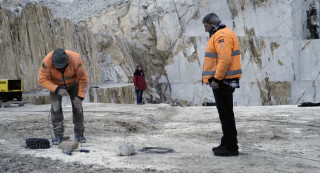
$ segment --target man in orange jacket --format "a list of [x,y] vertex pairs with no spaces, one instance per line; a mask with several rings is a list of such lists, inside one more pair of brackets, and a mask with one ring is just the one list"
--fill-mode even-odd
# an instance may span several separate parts
[[233,109],[233,93],[235,89],[240,87],[239,80],[242,74],[239,43],[238,39],[234,32],[222,24],[218,16],[213,13],[211,13],[203,18],[203,22],[206,32],[209,32],[210,39],[207,44],[204,61],[202,77],[203,77],[203,83],[208,84],[212,87],[222,127],[223,136],[222,136],[220,145],[212,149],[212,150],[216,156],[235,156],[239,155],[237,142],[237,133]]
[[42,65],[39,70],[38,79],[39,84],[50,91],[51,103],[51,116],[54,134],[53,143],[55,145],[59,145],[62,141],[64,132],[63,119],[63,115],[61,103],[62,97],[69,95],[71,99],[72,103],[73,118],[75,139],[76,141],[81,143],[85,143],[87,141],[83,135],[84,129],[84,120],[82,102],[85,98],[88,87],[88,75],[85,68],[84,64],[78,53],[77,53],[59,48],[48,54],[44,59]]

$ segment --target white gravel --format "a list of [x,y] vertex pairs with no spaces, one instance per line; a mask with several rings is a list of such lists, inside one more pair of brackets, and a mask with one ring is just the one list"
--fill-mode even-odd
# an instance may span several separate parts
[[52,11],[55,17],[61,18],[61,17],[70,19],[71,20],[76,23],[84,19],[93,15],[98,14],[108,7],[108,6],[118,4],[129,1],[130,0],[1,0],[0,3],[1,7],[7,8],[13,10],[14,10],[19,7],[24,6],[28,3],[39,3],[52,9]]
[[[211,148],[218,145],[221,137],[221,125],[219,121],[217,109],[209,106],[205,107],[198,106],[190,107],[175,107],[164,105],[147,104],[138,106],[133,104],[113,104],[85,103],[84,107],[87,144],[83,144],[78,149],[88,149],[91,153],[82,153],[75,151],[72,156],[64,154],[57,146],[53,146],[49,149],[37,150],[24,149],[25,139],[33,137],[39,137],[51,139],[50,134],[51,124],[48,120],[50,105],[27,105],[20,107],[11,107],[0,109],[0,169],[9,172],[56,172],[58,167],[61,172],[179,172],[243,172],[247,173],[256,172],[293,172],[320,172],[320,113],[318,107],[300,107],[291,105],[275,106],[251,106],[247,107],[235,106],[235,116],[237,125],[240,153],[239,157],[217,157],[213,155]],[[72,113],[70,104],[63,105],[65,128],[65,135],[70,136],[70,141],[74,140],[73,133]],[[119,146],[132,144],[137,147],[138,153],[132,156],[118,156]],[[159,147],[175,149],[175,153],[159,154],[145,153],[140,151],[144,147]]]

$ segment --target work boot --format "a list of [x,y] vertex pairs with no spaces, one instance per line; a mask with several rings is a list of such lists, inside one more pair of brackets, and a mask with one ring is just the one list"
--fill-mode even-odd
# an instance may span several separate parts
[[215,156],[238,156],[239,154],[239,153],[238,149],[235,149],[231,150],[226,148],[228,147],[222,146],[221,148],[214,151],[213,151]]
[[220,146],[214,147],[213,146],[212,150],[214,153],[217,149],[218,150],[222,148],[222,144],[218,145]]
[[75,140],[80,143],[86,143],[86,139],[83,135],[83,133],[79,133],[75,134]]
[[53,145],[59,145],[63,140],[63,135],[61,134],[55,134],[55,137],[52,139]]

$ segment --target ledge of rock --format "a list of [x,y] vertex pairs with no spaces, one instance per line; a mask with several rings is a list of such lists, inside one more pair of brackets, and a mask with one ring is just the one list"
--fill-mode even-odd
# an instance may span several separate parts
[[[131,83],[118,84],[120,83],[116,84],[107,84],[96,86],[90,86],[87,96],[84,102],[108,103],[127,104],[131,104],[135,103],[136,99],[136,96],[133,84]],[[28,103],[36,105],[49,104],[51,103],[50,98],[50,94],[48,91],[44,90],[45,91],[34,93],[36,92],[32,92],[24,93],[23,96],[23,100],[27,101]],[[65,97],[62,99],[62,103],[69,104],[71,103],[69,97]]]
[[27,101],[30,104],[38,105],[49,104],[51,103],[50,98],[50,93],[47,91],[41,91],[43,92],[32,93],[34,92],[23,93],[23,100]]
[[98,86],[95,87],[91,86],[88,93],[89,95],[88,100],[89,98],[89,102],[104,103],[131,104],[135,103],[136,97],[134,87],[132,83],[125,83],[121,84],[120,83],[116,84],[106,84]]

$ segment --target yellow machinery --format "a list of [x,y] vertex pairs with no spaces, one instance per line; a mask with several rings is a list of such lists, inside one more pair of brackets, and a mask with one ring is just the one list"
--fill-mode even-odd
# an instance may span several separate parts
[[17,101],[22,101],[22,99],[23,85],[22,80],[16,80],[0,79],[0,102]]

